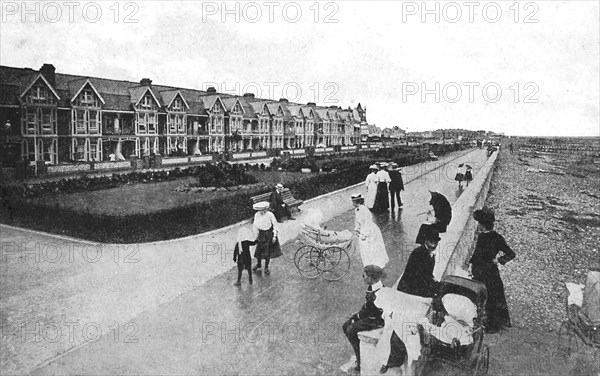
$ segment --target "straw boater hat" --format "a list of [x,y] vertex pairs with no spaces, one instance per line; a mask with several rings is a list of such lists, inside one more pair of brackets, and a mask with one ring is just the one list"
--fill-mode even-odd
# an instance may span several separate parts
[[389,164],[390,168],[393,169],[399,169],[398,166],[398,164],[394,162],[393,162]]
[[372,165],[368,168],[371,170],[379,170],[379,167],[375,164]]
[[283,184],[279,183],[277,185],[276,183],[276,188],[283,189],[284,188]]
[[253,205],[253,209],[259,211],[264,210],[269,208],[270,206],[269,202],[263,201],[264,202],[260,202]]
[[364,203],[364,199],[361,194],[354,194],[356,195],[352,195],[351,198],[353,202],[362,203]]

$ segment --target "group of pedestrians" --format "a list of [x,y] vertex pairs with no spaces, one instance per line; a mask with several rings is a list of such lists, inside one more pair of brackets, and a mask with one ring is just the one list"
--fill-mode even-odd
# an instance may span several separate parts
[[401,172],[401,168],[395,163],[380,162],[369,167],[370,173],[366,176],[365,184],[367,189],[366,200],[365,204],[368,209],[375,213],[381,213],[390,210],[394,211],[397,203],[399,209],[403,206],[400,193],[404,188]]
[[[358,247],[363,265],[363,279],[367,285],[366,299],[360,311],[352,315],[344,324],[342,328],[354,351],[356,358],[355,370],[360,370],[360,342],[357,333],[387,326],[386,320],[393,324],[394,318],[384,316],[384,310],[379,306],[377,297],[383,287],[381,280],[385,274],[385,268],[389,260],[381,233],[364,204],[364,198],[360,195],[355,195],[351,197],[355,208],[355,232],[359,240]],[[503,285],[498,268],[498,264],[503,265],[514,258],[515,254],[501,235],[493,230],[495,219],[493,211],[484,208],[475,211],[473,216],[478,224],[478,235],[474,253],[469,260],[469,274],[472,279],[479,281],[486,285],[488,293],[484,326],[486,333],[495,333],[504,328],[510,327],[511,323]],[[440,282],[436,280],[433,274],[436,262],[435,251],[441,239],[439,226],[427,226],[421,229],[417,242],[419,246],[412,251],[397,287],[397,291],[423,298],[432,298],[435,303],[439,293]],[[380,373],[386,373],[389,368],[402,366],[408,359],[407,348],[400,338],[400,333],[396,333],[393,328],[387,331],[388,337],[380,338],[386,351]],[[445,222],[444,229],[449,224]]]

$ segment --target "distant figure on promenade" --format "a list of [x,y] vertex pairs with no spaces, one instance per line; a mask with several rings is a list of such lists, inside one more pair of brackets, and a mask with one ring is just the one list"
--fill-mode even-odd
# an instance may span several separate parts
[[374,212],[379,213],[389,210],[389,194],[388,185],[391,181],[390,175],[387,170],[388,164],[384,162],[379,164],[380,169],[377,173],[378,184],[377,189],[377,194],[375,199]]
[[469,184],[473,179],[472,171],[472,167],[470,165],[466,165],[466,171],[464,177],[464,181],[466,181],[466,184],[468,188]]
[[238,271],[238,275],[237,282],[233,284],[240,287],[242,274],[244,270],[248,270],[249,284],[252,285],[253,283],[251,267],[252,256],[250,251],[250,247],[256,245],[254,234],[247,228],[245,227],[238,232],[238,241],[234,247],[233,261],[237,263]]
[[486,208],[475,211],[473,217],[478,223],[478,231],[480,231],[477,240],[475,250],[470,260],[470,271],[474,279],[483,283],[486,285],[488,295],[486,303],[486,320],[485,327],[487,333],[495,333],[504,327],[511,327],[511,323],[503,285],[498,268],[498,262],[502,265],[515,258],[515,254],[502,236],[493,230],[495,220],[495,216],[493,212]]
[[514,146],[512,142],[510,142],[509,145],[509,149],[511,154],[513,154],[514,148]]
[[363,268],[363,280],[368,286],[365,296],[365,302],[359,312],[355,313],[343,324],[342,328],[344,333],[347,337],[354,351],[356,358],[355,370],[360,371],[361,360],[360,355],[360,341],[358,337],[358,332],[367,331],[383,327],[384,323],[382,316],[383,311],[376,306],[374,302],[378,293],[383,286],[381,279],[383,275],[383,270],[377,266],[373,265],[368,265]]
[[465,179],[466,168],[465,167],[462,163],[457,166],[455,178],[456,179],[453,180],[458,181],[458,185],[459,189],[462,189],[462,183]]
[[365,204],[368,209],[372,210],[375,204],[375,200],[376,198],[378,181],[377,178],[377,173],[379,169],[377,165],[374,164],[369,167],[370,172],[366,178],[365,183],[367,190]]
[[268,210],[270,205],[268,202],[260,202],[253,205],[253,209],[257,211],[255,215],[253,224],[254,234],[256,237],[256,243],[255,258],[257,258],[257,264],[252,270],[256,272],[260,271],[262,266],[262,259],[265,259],[265,274],[269,276],[270,272],[269,267],[270,259],[282,256],[281,248],[278,237],[277,221],[273,213]]
[[289,207],[285,203],[282,197],[282,193],[285,187],[280,183],[275,186],[275,187],[271,193],[269,200],[271,210],[275,216],[276,220],[279,222],[283,222],[283,217],[286,217],[292,220],[294,219],[291,214]]
[[404,185],[402,179],[401,170],[396,163],[391,163],[390,166],[389,174],[391,181],[389,185],[390,196],[391,210],[394,212],[396,200],[400,209],[403,205],[400,194],[400,191],[404,190]]
[[360,194],[351,196],[352,202],[355,209],[355,224],[354,231],[357,237],[357,244],[363,265],[375,265],[383,269],[388,264],[389,260],[382,234],[378,226],[373,221],[371,212],[363,205],[364,199]]
[[439,282],[434,279],[433,272],[435,265],[435,257],[432,253],[436,248],[440,240],[439,233],[435,228],[429,228],[423,233],[424,241],[422,245],[413,250],[409,258],[403,274],[398,284],[397,290],[408,294],[426,297],[433,297],[437,294]]

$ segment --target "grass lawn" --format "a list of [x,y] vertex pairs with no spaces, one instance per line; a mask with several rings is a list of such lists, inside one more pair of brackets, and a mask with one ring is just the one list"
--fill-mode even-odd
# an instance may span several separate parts
[[[116,188],[78,193],[51,195],[29,199],[31,202],[53,207],[75,210],[79,212],[98,214],[124,215],[131,214],[143,214],[170,209],[176,207],[186,206],[232,195],[232,191],[225,190],[193,192],[179,192],[174,189],[187,184],[193,184],[196,180],[191,177],[165,182],[129,184]],[[280,182],[285,185],[289,183],[313,175],[304,173],[251,171],[250,174],[256,177],[259,182],[272,186]]]

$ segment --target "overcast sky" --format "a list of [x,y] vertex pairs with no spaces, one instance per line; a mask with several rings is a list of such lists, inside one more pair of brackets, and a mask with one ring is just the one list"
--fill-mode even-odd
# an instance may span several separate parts
[[44,63],[52,63],[58,72],[135,81],[147,76],[156,84],[202,89],[216,85],[218,91],[239,94],[253,92],[263,97],[346,107],[361,104],[366,106],[368,121],[383,128],[397,126],[412,132],[442,128],[485,129],[510,135],[599,136],[600,69],[599,1],[473,2],[427,2],[426,10],[420,2],[365,1],[309,2],[136,1],[130,2],[28,2],[25,10],[21,1],[2,1],[2,19],[0,25],[0,65],[38,68]]

